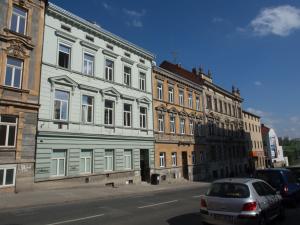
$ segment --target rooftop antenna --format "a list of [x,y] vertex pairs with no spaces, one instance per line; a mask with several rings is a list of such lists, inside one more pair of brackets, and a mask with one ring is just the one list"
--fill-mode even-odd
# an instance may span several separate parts
[[176,51],[172,51],[171,53],[173,57],[173,63],[176,64],[177,64],[177,57],[178,53]]

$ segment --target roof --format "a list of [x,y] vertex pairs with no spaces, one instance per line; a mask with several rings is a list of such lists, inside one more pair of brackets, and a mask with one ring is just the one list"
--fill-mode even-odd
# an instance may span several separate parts
[[255,114],[245,110],[241,111],[246,114],[248,114],[255,117],[260,118],[261,118],[261,117]]
[[241,183],[245,184],[249,182],[249,181],[253,181],[257,179],[254,178],[222,178],[224,179],[220,179],[213,182],[214,183],[221,183],[225,182],[234,183]]
[[89,22],[89,21],[78,16],[54,4],[50,2],[49,3],[47,9],[48,12],[51,11],[69,18],[78,23],[85,26],[93,31],[100,33],[107,38],[114,40],[114,41],[134,49],[141,52],[148,57],[152,59],[156,58],[155,57],[154,54],[130,42],[106,30],[98,25],[94,23]]
[[164,69],[174,73],[192,81],[200,85],[205,85],[209,86],[214,89],[219,91],[231,98],[234,98],[240,100],[238,101],[243,101],[243,99],[241,97],[237,96],[230,92],[222,88],[215,84],[208,82],[202,78],[198,75],[184,68],[177,64],[174,64],[165,60],[160,65],[160,67]]
[[262,135],[267,135],[269,133],[270,129],[270,128],[267,127],[263,124],[262,123],[261,130]]

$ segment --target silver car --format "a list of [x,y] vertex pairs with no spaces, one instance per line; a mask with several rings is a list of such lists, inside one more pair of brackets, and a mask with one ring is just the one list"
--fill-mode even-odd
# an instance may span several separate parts
[[229,225],[240,224],[252,224],[263,225],[276,218],[277,217],[284,218],[284,208],[282,204],[282,198],[279,193],[274,190],[269,184],[262,180],[250,178],[229,178],[218,180],[212,183],[206,195],[201,196],[200,203],[200,212],[203,224]]

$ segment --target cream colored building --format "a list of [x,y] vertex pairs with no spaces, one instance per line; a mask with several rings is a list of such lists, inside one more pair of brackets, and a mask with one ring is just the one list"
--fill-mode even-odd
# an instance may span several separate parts
[[245,131],[245,146],[249,153],[250,167],[252,170],[257,169],[262,169],[266,167],[265,164],[265,156],[263,146],[260,117],[252,113],[245,111],[243,111],[244,133]]

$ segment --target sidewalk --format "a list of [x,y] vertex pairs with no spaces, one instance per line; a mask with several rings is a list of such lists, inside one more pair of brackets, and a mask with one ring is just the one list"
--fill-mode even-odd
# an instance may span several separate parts
[[183,182],[179,183],[164,183],[157,185],[145,184],[147,183],[137,184],[124,185],[117,187],[106,187],[102,185],[96,184],[87,184],[74,187],[64,188],[54,188],[41,190],[37,190],[26,192],[0,194],[0,210],[15,208],[19,208],[39,206],[47,205],[52,204],[67,203],[95,199],[103,199],[142,194],[145,194],[151,192],[190,188],[191,187],[201,187],[208,186],[209,183],[201,182]]

